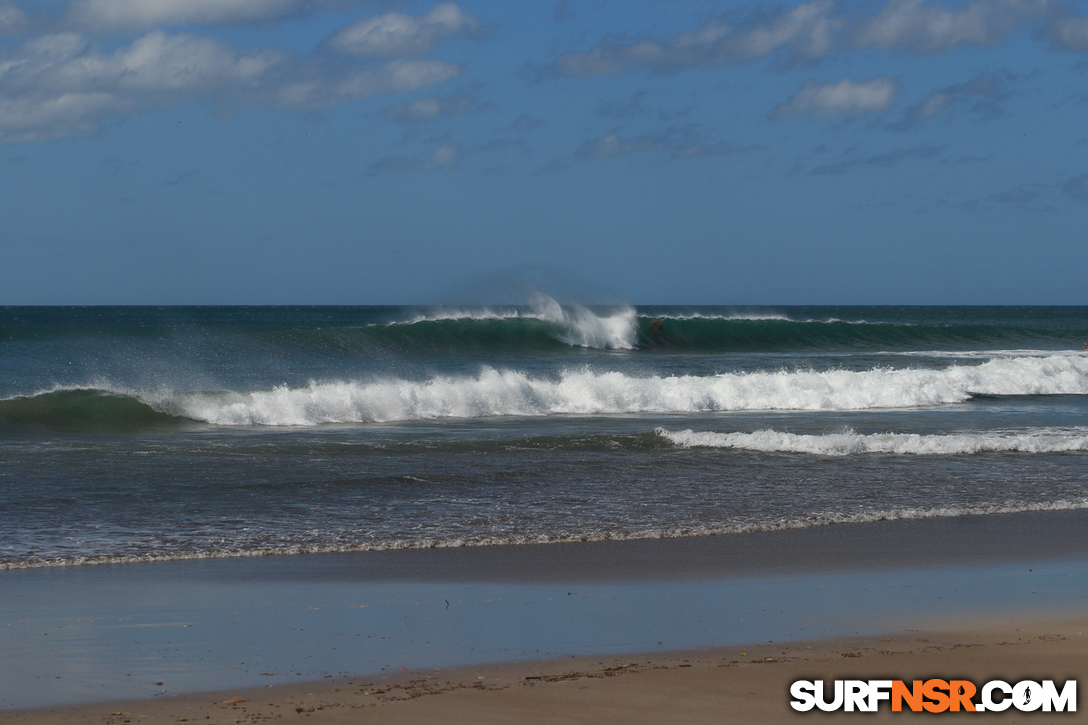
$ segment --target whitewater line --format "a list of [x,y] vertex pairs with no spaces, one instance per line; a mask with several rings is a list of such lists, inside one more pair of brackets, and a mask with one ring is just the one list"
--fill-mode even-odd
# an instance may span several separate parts
[[953,506],[909,507],[851,512],[828,512],[753,522],[683,526],[658,529],[639,529],[631,531],[587,531],[578,533],[513,535],[499,534],[449,538],[397,539],[331,544],[295,544],[246,548],[221,548],[190,551],[165,551],[123,554],[95,554],[47,557],[37,559],[0,561],[0,571],[9,570],[208,559],[251,558],[270,556],[417,549],[455,548],[580,542],[686,538],[704,536],[733,535],[812,528],[830,525],[1036,512],[1080,510],[1088,508],[1088,499],[1064,499],[1050,502],[1014,502]]
[[868,454],[937,455],[974,454],[988,452],[1042,453],[1088,451],[1088,428],[1078,427],[1067,429],[1044,429],[1021,432],[996,431],[987,433],[931,434],[882,433],[861,435],[851,430],[822,435],[797,434],[766,429],[749,433],[739,432],[728,433],[705,431],[655,429],[657,435],[682,448],[717,448],[765,452],[798,453],[823,456],[844,456]]
[[1088,394],[1088,358],[1066,356],[1050,356],[1038,358],[995,359],[976,366],[952,366],[942,369],[888,369],[728,373],[711,376],[637,377],[618,372],[566,371],[557,379],[532,377],[522,372],[484,368],[475,377],[438,377],[422,382],[397,379],[366,382],[314,382],[303,388],[280,388],[256,392],[141,394],[139,398],[159,411],[218,425],[306,426],[329,423],[349,423],[513,416],[655,414],[771,410],[854,410],[906,408],[960,403],[976,395]]

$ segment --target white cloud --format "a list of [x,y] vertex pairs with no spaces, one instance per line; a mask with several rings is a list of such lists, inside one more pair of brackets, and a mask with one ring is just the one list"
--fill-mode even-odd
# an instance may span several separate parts
[[394,105],[384,112],[385,116],[396,123],[405,124],[419,123],[429,121],[439,116],[452,117],[465,113],[477,107],[476,101],[469,96],[457,94],[443,97],[431,96],[410,102]]
[[442,40],[457,36],[471,35],[477,31],[478,25],[476,18],[461,11],[456,4],[445,3],[437,6],[423,16],[416,17],[394,12],[375,17],[360,20],[344,28],[328,38],[325,44],[328,49],[336,53],[374,58],[415,57],[427,54]]
[[445,143],[436,148],[431,157],[424,162],[423,167],[426,170],[441,170],[455,168],[458,157],[458,148],[453,144],[449,143]]
[[1055,49],[1066,51],[1082,53],[1088,53],[1088,20],[1081,17],[1070,16],[1057,19],[1048,24],[1041,34],[1047,39]]
[[844,79],[836,83],[821,84],[811,81],[807,83],[786,102],[776,109],[775,116],[780,118],[801,113],[819,117],[859,115],[882,112],[888,109],[894,101],[897,91],[896,85],[888,78],[881,77],[865,82],[856,82],[849,79]]
[[638,67],[669,71],[695,67],[719,66],[765,56],[780,50],[786,50],[793,54],[813,58],[825,55],[833,45],[833,37],[841,23],[829,16],[835,4],[830,0],[815,0],[790,8],[762,13],[733,26],[723,18],[710,19],[696,30],[682,33],[665,42],[642,40],[630,43],[606,42],[586,52],[571,52],[561,55],[550,68],[559,75],[578,76],[613,74]]
[[65,19],[71,26],[95,31],[138,30],[161,26],[171,26],[191,23],[212,24],[246,23],[272,20],[309,7],[312,3],[305,0],[72,0],[65,12]]
[[210,91],[218,87],[253,83],[268,75],[271,70],[287,62],[287,56],[277,51],[243,52],[216,41],[185,34],[170,35],[154,31],[109,54],[98,52],[81,34],[61,33],[37,37],[3,56],[0,62],[0,92],[5,97],[19,93],[48,94],[102,92],[114,94],[135,92]]
[[984,120],[991,120],[1005,116],[1007,112],[1001,104],[1011,96],[1011,88],[1017,77],[1007,71],[998,70],[979,74],[965,82],[951,85],[936,91],[908,111],[904,120],[895,125],[901,130],[913,127],[943,113],[956,108],[966,111],[977,118]]
[[153,31],[110,53],[103,53],[79,33],[59,33],[37,37],[0,55],[0,141],[30,141],[95,131],[101,118],[189,101],[200,101],[223,105],[266,105],[310,109],[385,93],[409,92],[432,86],[458,74],[459,67],[436,61],[394,61],[373,69],[304,61],[277,49],[244,50],[212,39]]
[[360,99],[388,93],[407,93],[435,85],[455,77],[461,71],[457,66],[438,61],[424,60],[396,60],[375,69],[359,68],[342,71],[317,64],[301,64],[283,78],[273,79],[267,88],[256,89],[247,102],[253,105],[272,105],[292,108],[315,109],[350,100]]
[[17,33],[21,31],[26,23],[26,16],[19,8],[9,3],[4,3],[0,2],[0,37]]
[[962,45],[994,45],[1002,42],[1014,31],[1024,24],[1047,16],[1055,7],[1053,0],[974,0],[957,9],[928,5],[925,0],[892,0],[878,15],[860,24],[853,38],[854,44],[861,47],[874,47],[884,50],[907,50],[920,53],[941,52]]
[[396,105],[386,110],[386,115],[396,121],[402,123],[408,123],[426,121],[433,119],[447,106],[443,99],[435,97],[428,97],[408,103]]
[[71,135],[93,133],[97,128],[97,120],[103,116],[127,112],[129,108],[123,99],[107,93],[64,93],[37,97],[0,98],[0,142],[14,143],[34,141]]
[[[963,0],[959,2],[940,2],[936,0],[890,0],[874,15],[864,16],[849,4],[826,0],[810,0],[791,7],[778,7],[768,10],[764,4],[755,4],[758,9],[739,19],[735,13],[707,20],[697,29],[683,32],[663,41],[650,39],[622,40],[608,38],[589,50],[563,53],[550,65],[535,70],[566,76],[588,76],[614,74],[639,68],[667,72],[690,68],[722,66],[777,54],[792,58],[818,59],[832,52],[873,47],[884,50],[904,50],[918,53],[943,52],[962,45],[993,45],[1003,42],[1017,29],[1061,14],[1060,0]],[[1077,49],[1088,48],[1088,32],[1072,19],[1055,24],[1050,35],[1053,43]]]

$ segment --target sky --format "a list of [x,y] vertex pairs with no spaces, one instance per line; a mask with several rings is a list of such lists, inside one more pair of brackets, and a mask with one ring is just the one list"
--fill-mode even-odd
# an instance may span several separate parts
[[828,0],[783,3],[623,0],[466,0],[456,3],[362,0],[0,0],[0,304],[428,304],[444,302],[483,281],[546,272],[636,304],[1088,304],[1088,3],[1057,0]]

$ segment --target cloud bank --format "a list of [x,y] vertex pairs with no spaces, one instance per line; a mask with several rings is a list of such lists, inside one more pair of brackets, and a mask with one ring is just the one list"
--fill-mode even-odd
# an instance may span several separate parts
[[681,33],[664,42],[649,40],[626,42],[606,39],[603,43],[587,52],[570,52],[560,55],[549,69],[556,74],[563,76],[586,76],[618,73],[640,67],[660,71],[674,71],[688,68],[722,66],[764,56],[781,49],[806,57],[818,57],[829,51],[838,22],[829,17],[835,4],[830,0],[815,0],[792,8],[758,12],[748,19],[732,24],[724,17],[707,20],[696,30]]
[[1074,15],[1057,19],[1048,24],[1040,33],[1041,37],[1047,40],[1054,49],[1070,52],[1083,53],[1088,53],[1088,20]]
[[430,53],[442,40],[460,36],[470,36],[477,32],[479,25],[474,17],[461,11],[457,5],[450,3],[440,4],[420,18],[394,12],[358,21],[342,29],[329,38],[325,45],[330,51],[341,54],[381,59],[395,57],[418,57]]
[[1012,86],[1017,79],[1015,75],[1003,70],[981,73],[964,82],[950,85],[934,92],[907,111],[906,117],[893,127],[901,130],[915,127],[935,117],[958,111],[965,111],[979,120],[993,120],[1009,115],[1002,104],[1012,95]]
[[[446,33],[433,28],[475,28],[475,21],[451,4],[443,4],[418,19],[391,13],[357,23],[387,24],[393,15],[402,28],[411,26],[415,32],[395,36],[386,34],[380,61],[339,59],[316,53],[304,57],[275,47],[243,48],[211,37],[153,29],[119,45],[106,46],[92,34],[72,30],[45,32],[0,49],[0,143],[38,141],[97,131],[104,119],[193,101],[227,109],[243,106],[265,106],[309,110],[384,94],[408,93],[432,87],[461,74],[459,65],[420,57]],[[66,23],[80,21],[89,27],[114,29],[187,22],[219,23],[256,21],[310,8],[314,3],[296,0],[74,0],[63,16]],[[24,27],[28,20],[10,5],[0,5],[0,27]]]
[[[742,18],[735,13],[710,19],[694,30],[682,32],[666,40],[606,38],[589,50],[563,53],[541,70],[558,76],[592,76],[613,74],[641,69],[659,72],[674,72],[687,69],[725,66],[778,54],[792,60],[813,60],[832,54],[874,48],[885,52],[901,51],[919,54],[945,52],[961,46],[992,46],[1006,41],[1014,32],[1030,24],[1054,18],[1064,12],[1056,0],[973,0],[958,6],[947,6],[924,0],[892,0],[874,14],[862,15],[854,5],[828,0],[815,0],[794,6],[766,9],[763,5]],[[1088,31],[1073,18],[1054,23],[1047,32],[1053,45],[1070,49],[1088,48]]]
[[173,26],[187,24],[210,24],[214,25],[265,22],[281,18],[294,13],[311,9],[319,3],[308,0],[72,0],[65,10],[64,21],[73,27],[94,32],[110,32],[132,30],[144,30],[159,26]]
[[893,0],[874,17],[861,22],[854,31],[851,44],[857,47],[874,47],[885,51],[905,50],[917,53],[943,52],[962,45],[990,46],[1003,42],[1016,30],[1025,24],[1051,15],[1057,9],[1053,0],[975,0],[959,8],[944,7],[921,0]]
[[887,78],[882,77],[864,82],[856,82],[849,79],[843,79],[836,83],[820,84],[810,81],[795,93],[788,101],[777,108],[773,116],[780,118],[802,113],[816,117],[849,116],[877,113],[887,110],[893,102],[897,91],[895,83]]

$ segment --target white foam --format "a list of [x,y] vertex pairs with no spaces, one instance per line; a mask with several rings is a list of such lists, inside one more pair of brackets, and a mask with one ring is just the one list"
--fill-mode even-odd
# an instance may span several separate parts
[[972,360],[1002,358],[1056,356],[1082,357],[1082,351],[1027,349],[1001,349],[999,350],[971,350],[955,351],[941,350],[919,351],[876,351],[866,354],[908,357],[939,358]]
[[384,540],[337,544],[303,544],[264,547],[130,554],[58,557],[0,562],[0,571],[7,570],[105,564],[141,563],[180,560],[240,558],[301,554],[511,545],[578,542],[659,539],[717,535],[731,535],[817,527],[827,525],[1033,512],[1088,509],[1088,499],[1066,499],[1055,501],[1031,503],[1027,502],[965,506],[899,508],[845,513],[830,512],[793,518],[743,523],[626,531],[597,531],[552,535],[545,534]]
[[834,324],[838,323],[853,325],[890,325],[906,327],[915,326],[915,323],[908,323],[872,322],[864,320],[846,320],[832,317],[823,319],[809,318],[792,318],[787,315],[779,313],[753,313],[709,314],[695,312],[690,313],[680,313],[653,315],[655,319],[684,321],[689,320],[744,321],[777,321],[792,322],[804,324]]
[[483,307],[479,308],[438,308],[424,313],[420,313],[408,319],[389,323],[376,323],[371,326],[398,325],[409,325],[424,322],[470,320],[495,320],[527,318],[536,318],[531,312],[514,308],[502,308]]
[[803,322],[815,320],[794,320],[786,315],[778,313],[742,313],[720,314],[708,314],[696,312],[689,313],[665,313],[651,316],[656,319],[669,320],[695,320],[693,319],[732,321],[798,321]]
[[596,415],[772,410],[854,410],[932,406],[962,402],[974,395],[1088,394],[1088,357],[1057,355],[992,360],[980,365],[950,366],[943,369],[887,369],[730,373],[708,376],[637,377],[618,372],[566,371],[556,378],[530,376],[525,372],[484,368],[476,376],[436,377],[425,381],[393,380],[313,382],[304,387],[247,392],[194,393],[142,392],[137,397],[160,411],[217,425],[307,426],[334,423],[353,423],[503,416]]
[[859,434],[851,430],[823,435],[797,434],[772,430],[761,430],[749,433],[696,432],[691,430],[671,431],[661,428],[656,429],[657,434],[676,445],[685,448],[708,447],[768,452],[801,453],[825,456],[844,456],[864,454],[944,455],[992,452],[1023,452],[1030,453],[1088,451],[1088,427],[1036,429],[1028,432],[1000,431],[946,435],[926,435],[897,433]]

